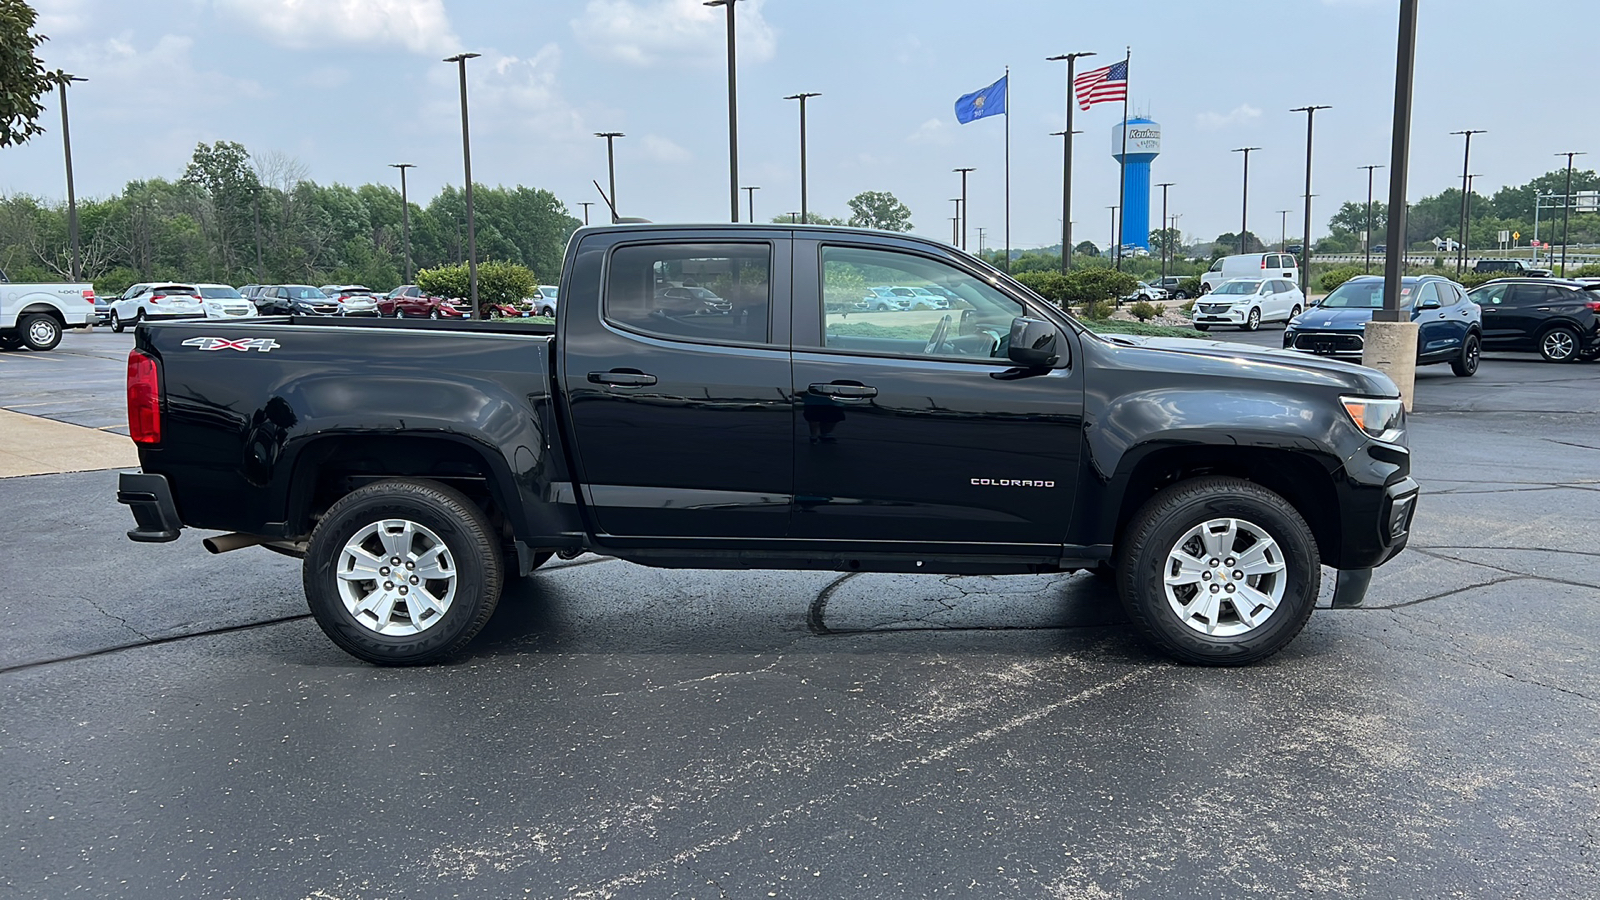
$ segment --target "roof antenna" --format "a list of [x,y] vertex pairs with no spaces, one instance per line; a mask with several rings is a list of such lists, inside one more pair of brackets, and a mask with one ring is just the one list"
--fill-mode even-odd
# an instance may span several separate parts
[[592,181],[597,190],[611,212],[612,223],[616,224],[633,223],[638,224],[649,223],[650,220],[636,217],[624,217],[620,216],[610,197],[608,197],[597,181]]

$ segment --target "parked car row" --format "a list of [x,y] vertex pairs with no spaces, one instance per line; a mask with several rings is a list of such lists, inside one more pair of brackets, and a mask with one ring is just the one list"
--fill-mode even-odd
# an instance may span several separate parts
[[954,293],[940,286],[899,286],[882,285],[869,288],[867,294],[854,305],[858,310],[879,311],[937,310],[951,308],[952,301],[959,299]]

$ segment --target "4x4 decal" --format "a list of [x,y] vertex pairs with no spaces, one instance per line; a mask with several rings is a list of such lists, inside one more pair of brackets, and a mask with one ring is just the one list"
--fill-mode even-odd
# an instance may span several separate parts
[[265,353],[281,346],[275,340],[262,338],[244,339],[228,339],[213,337],[197,337],[184,340],[181,345],[196,348],[205,351],[213,351],[225,349],[230,349],[245,352],[256,350]]

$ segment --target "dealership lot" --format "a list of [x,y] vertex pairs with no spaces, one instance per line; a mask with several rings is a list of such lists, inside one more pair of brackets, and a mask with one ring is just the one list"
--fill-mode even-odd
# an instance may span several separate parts
[[[1600,659],[1600,390],[1600,365],[1545,365],[1529,355],[1490,355],[1470,380],[1437,365],[1419,370],[1412,442],[1423,491],[1411,550],[1378,572],[1365,610],[1317,612],[1300,641],[1262,666],[1210,671],[1168,664],[1136,643],[1103,585],[1089,575],[993,578],[651,570],[586,555],[513,585],[470,655],[446,667],[383,670],[358,664],[329,644],[305,614],[297,562],[254,549],[212,558],[192,532],[173,545],[132,545],[112,470],[0,479],[9,527],[0,669],[0,762],[7,774],[0,826],[0,885],[9,896],[207,896],[982,897],[1373,896],[1591,897],[1600,881]],[[0,353],[0,408],[105,432],[121,427],[123,362],[132,337],[101,332],[70,336],[54,354]],[[1278,329],[1210,337],[1278,346]]]

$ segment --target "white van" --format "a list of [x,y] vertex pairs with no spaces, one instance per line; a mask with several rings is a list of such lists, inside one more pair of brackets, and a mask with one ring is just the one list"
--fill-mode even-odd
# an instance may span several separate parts
[[1257,253],[1222,257],[1215,261],[1210,269],[1201,276],[1202,293],[1208,293],[1226,281],[1238,278],[1273,279],[1287,279],[1299,284],[1299,271],[1296,256],[1288,253]]

